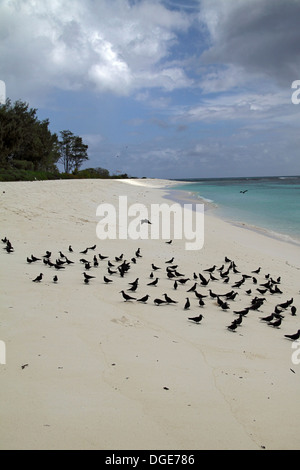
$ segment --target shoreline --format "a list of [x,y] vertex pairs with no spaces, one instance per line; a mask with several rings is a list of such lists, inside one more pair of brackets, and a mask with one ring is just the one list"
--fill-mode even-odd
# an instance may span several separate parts
[[[9,254],[2,248],[0,269],[1,289],[0,339],[6,343],[6,364],[0,364],[0,448],[8,450],[25,449],[177,450],[294,449],[299,448],[300,411],[298,406],[300,365],[293,361],[293,354],[298,353],[285,336],[299,330],[299,250],[294,246],[227,223],[206,211],[204,247],[197,251],[184,250],[184,240],[174,240],[170,245],[161,239],[115,239],[99,240],[96,235],[97,218],[95,209],[103,202],[117,206],[119,195],[127,195],[129,205],[140,201],[150,208],[152,203],[162,204],[172,182],[168,180],[140,180],[97,181],[87,180],[0,183],[0,212],[3,223],[1,238],[7,235],[14,247],[14,252]],[[266,282],[266,277],[280,280],[281,294],[264,293],[266,300],[261,308],[249,312],[235,332],[227,328],[237,316],[234,312],[249,306],[253,297],[261,295],[256,289]],[[260,319],[272,313],[276,305],[289,299],[298,309],[294,317],[289,308],[284,310],[282,324],[277,329]],[[60,257],[60,249],[74,263],[59,271],[42,262],[46,249],[51,251],[53,260]],[[167,278],[166,267],[171,258],[187,282],[174,288],[174,279]],[[131,267],[123,277],[116,273],[108,275],[108,259],[112,262],[116,271],[119,264],[116,260],[122,253]],[[222,310],[208,289],[223,297],[230,289],[237,292],[236,300],[228,300],[230,309]],[[149,293],[150,297],[146,302],[124,301],[120,290],[127,291],[138,277],[138,289],[131,295],[138,299]],[[84,266],[80,260],[83,256],[92,263],[95,254],[99,263],[87,271],[93,277],[87,285],[83,279]],[[225,255],[235,262],[238,272],[230,271],[229,284],[220,275],[219,266],[230,267]],[[215,279],[206,286],[200,284],[199,272],[209,279],[207,268],[214,266]],[[164,292],[174,299],[176,304],[155,305],[154,298],[164,298]],[[158,284],[150,286],[153,263],[160,268],[157,272]],[[191,288],[197,282],[197,292],[206,295],[203,308]],[[243,274],[250,275],[240,287],[233,287]],[[32,254],[42,259],[31,264],[25,260]],[[204,317],[199,324],[189,319],[201,313]],[[44,276],[40,283],[31,282],[41,271]],[[104,275],[109,276],[113,283],[104,283]],[[186,296],[190,301],[190,308],[185,311]],[[109,258],[100,261],[99,253]],[[136,257],[138,247],[142,258]],[[52,280],[57,273],[58,283]],[[73,252],[67,250],[71,243]]]
[[[244,221],[234,220],[222,215],[222,212],[217,204],[209,200],[197,195],[197,193],[191,191],[183,190],[177,190],[175,186],[172,188],[168,188],[168,193],[164,197],[168,199],[178,203],[182,205],[186,203],[195,204],[204,204],[205,214],[214,216],[234,226],[240,227],[254,232],[259,233],[269,238],[288,243],[300,248],[300,238],[298,239],[294,238],[290,235],[278,232],[271,229],[267,229],[263,227],[254,225]],[[218,211],[219,209],[221,213],[216,214],[214,211]]]

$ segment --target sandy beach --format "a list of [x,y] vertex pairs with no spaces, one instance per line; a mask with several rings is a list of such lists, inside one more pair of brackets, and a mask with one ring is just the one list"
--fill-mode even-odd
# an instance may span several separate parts
[[[0,183],[1,238],[8,237],[15,251],[9,253],[1,245],[1,291],[0,340],[4,342],[6,353],[5,364],[0,364],[0,449],[156,449],[191,450],[214,449],[299,449],[300,443],[300,352],[295,344],[283,335],[296,333],[300,326],[300,302],[299,289],[300,251],[299,247],[226,222],[216,217],[213,211],[206,211],[204,246],[199,251],[185,250],[185,240],[174,240],[170,245],[159,239],[99,240],[96,234],[98,205],[107,203],[117,206],[120,195],[127,196],[129,205],[138,202],[148,207],[152,204],[171,203],[166,197],[174,183],[166,180],[136,179],[130,180],[70,180]],[[284,309],[281,326],[277,328],[260,319],[273,313],[275,306],[290,299],[298,310],[294,317],[290,308]],[[247,309],[255,295],[266,299],[258,310],[249,310],[234,332],[226,328],[239,316],[233,312]],[[75,263],[58,270],[43,263],[42,258],[48,249],[53,262],[60,257],[60,251]],[[188,281],[174,289],[174,279],[166,276],[167,261],[173,258],[178,270]],[[234,300],[228,300],[229,310],[222,309],[208,289],[221,296],[234,289],[238,294]],[[256,291],[271,278],[280,281],[281,294]],[[235,262],[237,272],[229,271],[229,282],[225,283],[218,270],[224,263],[224,271],[230,266],[225,257]],[[199,273],[210,279],[207,270],[215,265],[214,279],[206,287],[200,284]],[[122,263],[114,258],[122,256],[131,266],[122,278],[116,268]],[[148,302],[124,301],[121,290],[138,299],[149,293]],[[198,292],[206,296],[201,308],[193,291],[187,292],[196,282]],[[154,298],[164,299],[165,293],[179,303],[155,305]],[[137,277],[139,281],[136,292],[127,291]],[[203,318],[199,324],[187,319],[201,314]],[[244,275],[250,275],[240,287],[233,287]],[[82,257],[91,262],[92,268],[86,272]],[[83,271],[95,277],[85,284]],[[32,255],[41,259],[30,264],[26,259]],[[152,262],[159,268],[151,280]],[[108,259],[113,265],[114,274],[108,274]],[[183,309],[187,296],[191,302],[189,310]],[[42,282],[32,282],[41,272],[43,276]],[[146,285],[158,276],[157,286]],[[94,254],[98,258],[99,266],[93,267]],[[113,282],[106,284],[103,276],[109,277]],[[53,282],[53,275],[58,275],[58,283]],[[142,258],[135,257],[139,247]],[[97,245],[84,254],[79,252]],[[99,254],[109,257],[101,260]]]

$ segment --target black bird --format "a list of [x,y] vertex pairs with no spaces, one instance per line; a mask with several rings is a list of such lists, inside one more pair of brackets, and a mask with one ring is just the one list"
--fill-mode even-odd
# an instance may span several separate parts
[[291,315],[294,316],[296,315],[296,312],[297,310],[295,306],[292,306],[291,309]]
[[10,241],[8,240],[5,248],[4,249],[8,252],[6,253],[10,253],[14,252],[14,249]]
[[227,299],[230,300],[234,300],[237,295],[239,295],[238,292],[234,292],[229,295],[228,293],[226,296]]
[[205,303],[204,303],[203,299],[200,298],[199,301],[199,305],[200,307],[204,307]]
[[285,309],[290,306],[293,302],[293,298],[291,298],[291,299],[281,304],[278,304],[277,306]]
[[198,315],[200,316],[192,317],[188,317],[188,319],[194,322],[199,324],[202,319],[204,318],[202,314]]
[[95,250],[96,246],[96,244],[90,247],[88,247],[88,249],[93,250]]
[[207,280],[200,272],[199,275],[201,281],[201,285],[205,286],[209,283],[210,279]]
[[40,273],[34,280],[33,278],[33,282],[40,282],[42,280],[43,274],[44,273]]
[[113,282],[113,281],[105,276],[103,278],[105,283],[109,283]]
[[172,264],[174,260],[174,257],[173,256],[172,258],[164,263],[168,264]]
[[58,263],[55,263],[54,267],[56,268],[54,269],[60,270],[61,269],[65,269],[65,266],[62,265]]
[[166,301],[158,298],[157,297],[154,301],[155,304],[159,306],[160,305],[166,303]]
[[273,327],[279,328],[280,324],[281,326],[282,319],[280,318],[275,321],[273,322],[268,322],[268,326],[269,325]]
[[108,258],[108,256],[103,256],[105,255],[98,254],[100,260],[103,260]]
[[256,289],[261,295],[262,293],[262,295],[266,293],[268,289],[267,288],[263,289],[256,288],[258,289]]
[[151,224],[151,222],[149,220],[145,218],[146,219],[141,219],[141,223],[140,221],[141,224],[148,223],[146,224]]
[[35,262],[41,260],[41,259],[36,257],[32,255],[31,254],[31,258],[33,262]]
[[158,282],[159,278],[156,278],[155,280],[147,284],[149,286],[156,286]]
[[213,266],[213,267],[205,269],[203,270],[206,272],[212,273],[214,271],[216,267],[216,265]]
[[261,267],[260,267],[257,269],[250,272],[254,273],[259,274],[261,269]]
[[72,246],[70,244],[68,248],[69,252],[73,252]]
[[93,278],[95,278],[95,276],[89,275],[84,272],[83,271],[84,278],[89,280]]
[[168,270],[167,272],[167,276],[170,280],[171,279],[176,277],[174,273],[172,271]]
[[119,292],[123,294],[122,295],[125,301],[132,300],[136,300],[136,298],[134,298],[128,295],[123,291],[125,290],[123,290]]
[[165,300],[168,304],[171,303],[177,303],[179,302],[175,301],[168,296],[167,294],[163,294],[165,298]]
[[209,289],[209,293],[211,298],[216,298],[219,296],[217,294],[213,293],[211,289]]
[[271,322],[274,318],[274,313],[271,314],[265,317],[260,317],[260,320],[268,322]]
[[140,256],[140,249],[139,247],[135,253],[135,256],[139,258],[143,257],[142,256],[141,254]]
[[167,241],[164,243],[168,244],[171,244],[172,242],[172,240]]
[[237,325],[240,325],[241,324],[243,319],[243,315],[239,315],[238,319],[236,319],[234,320]]
[[27,261],[29,264],[33,262],[33,260],[31,258],[27,257]]
[[186,310],[190,308],[190,303],[189,298],[186,298],[186,302],[184,306],[184,310]]
[[236,328],[237,328],[238,324],[235,319],[231,324],[232,325],[227,326],[227,330],[228,329],[232,331],[235,332]]
[[139,302],[141,302],[146,303],[150,296],[151,295],[146,294],[148,295],[146,295],[139,299],[136,300]]
[[174,286],[173,286],[175,290],[177,289],[178,285],[177,280],[174,281]]
[[69,264],[74,264],[74,262],[70,260],[66,257],[65,256],[66,263]]
[[151,265],[153,270],[156,271],[154,270],[159,270],[160,268],[156,266],[152,263],[152,265]]
[[250,295],[252,291],[251,290],[251,289],[247,290],[246,289],[246,293],[249,295]]
[[293,341],[298,340],[300,337],[300,328],[297,332],[297,333],[290,335],[283,335],[287,338],[291,339]]
[[46,254],[42,256],[44,257],[42,258],[46,258],[49,259],[51,256],[51,252],[50,251],[46,251]]
[[243,315],[243,316],[248,314],[249,310],[249,308],[246,308],[240,311],[234,311],[232,312],[239,315]]
[[135,292],[137,290],[138,284],[134,284],[128,289],[126,290],[128,291]]
[[56,283],[58,282],[58,278],[56,274],[53,278],[53,282]]
[[82,254],[87,254],[88,250],[88,248],[87,248],[84,250],[79,252]]
[[204,294],[199,293],[195,290],[194,292],[196,296],[198,299],[202,299],[208,296],[206,295],[202,295]]
[[189,280],[191,279],[188,278],[184,278],[186,279],[178,279],[178,281],[180,284],[184,284]]
[[188,292],[194,292],[196,290],[197,284],[198,283],[194,283],[194,284],[191,288],[186,291]]
[[108,266],[108,272],[110,275],[115,274],[118,272],[113,270],[111,270]]
[[[222,309],[225,310],[230,309],[230,307],[228,303],[226,302],[224,302],[220,301],[220,304],[219,304]],[[220,300],[222,299],[217,298]]]

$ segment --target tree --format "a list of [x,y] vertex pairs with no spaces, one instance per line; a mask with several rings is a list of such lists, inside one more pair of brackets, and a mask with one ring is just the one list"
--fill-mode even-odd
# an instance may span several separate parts
[[84,161],[88,160],[88,155],[87,153],[88,145],[84,144],[81,137],[75,136],[70,130],[65,130],[60,132],[61,136],[61,140],[58,142],[60,155],[59,162],[63,164],[65,174],[74,171],[78,171]]
[[26,168],[26,162],[28,162],[27,166],[37,170],[43,170],[54,169],[59,156],[57,149],[57,138],[56,134],[52,134],[49,129],[49,120],[39,121],[37,117],[37,110],[33,108],[29,108],[28,104],[19,100],[13,106],[8,98],[5,104],[0,106],[0,163],[1,167],[15,166],[15,163],[23,161],[23,167]]

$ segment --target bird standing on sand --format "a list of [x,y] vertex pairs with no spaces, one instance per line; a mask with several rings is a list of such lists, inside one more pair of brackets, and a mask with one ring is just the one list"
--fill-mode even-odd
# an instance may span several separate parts
[[165,302],[167,301],[157,298],[154,300],[155,305],[159,306],[159,305],[167,303]]
[[156,278],[155,280],[147,284],[149,286],[156,286],[158,282],[159,278]]
[[188,319],[194,322],[199,324],[202,319],[204,318],[202,314],[198,315],[200,316],[192,317],[188,317]]
[[296,312],[297,310],[295,306],[292,306],[291,309],[291,315],[294,316],[296,315]]
[[114,282],[112,280],[108,278],[104,275],[104,277],[103,278],[105,283],[109,283]]
[[122,295],[125,301],[132,300],[136,300],[136,298],[130,296],[125,293],[123,289],[122,291],[119,292],[123,294]]
[[56,274],[53,278],[53,282],[56,283],[58,282],[58,277]]
[[188,296],[186,299],[185,307],[184,305],[184,310],[186,310],[190,308],[190,302]]
[[293,340],[291,341],[295,341],[299,339],[300,337],[300,328],[297,332],[297,333],[290,335],[283,335],[287,338]]
[[40,273],[34,280],[33,278],[33,282],[41,282],[43,275],[43,273]]
[[146,295],[139,299],[136,300],[139,302],[146,303],[150,296],[151,295],[146,294],[148,295]]
[[84,278],[89,280],[93,278],[95,278],[95,276],[89,275],[84,272],[83,271]]
[[169,304],[172,303],[178,303],[178,302],[170,298],[167,294],[163,294],[167,303]]
[[282,320],[282,318],[277,319],[276,321],[272,322],[268,322],[268,326],[269,325],[275,328],[279,328],[281,324]]
[[230,324],[232,325],[227,326],[227,329],[233,331],[234,333],[236,329],[238,325],[238,324],[236,320],[235,320]]

